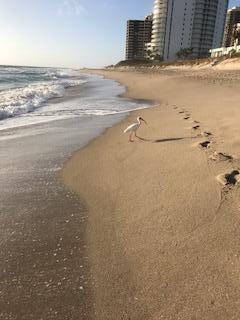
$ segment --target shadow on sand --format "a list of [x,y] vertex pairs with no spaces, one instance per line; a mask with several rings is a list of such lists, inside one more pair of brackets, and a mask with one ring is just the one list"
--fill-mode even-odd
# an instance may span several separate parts
[[187,139],[192,139],[195,137],[184,137],[174,138],[170,138],[154,139],[150,139],[142,137],[137,136],[138,139],[145,142],[156,143],[161,143],[166,142],[177,141]]

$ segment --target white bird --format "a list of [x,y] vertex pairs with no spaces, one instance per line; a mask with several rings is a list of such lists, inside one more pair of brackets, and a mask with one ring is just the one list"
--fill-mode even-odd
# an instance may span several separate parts
[[147,123],[143,118],[139,117],[137,118],[137,122],[132,124],[125,129],[124,132],[125,133],[130,132],[129,138],[129,142],[134,142],[134,140],[132,138],[133,132],[136,138],[137,137],[136,132],[139,128],[141,125],[141,121],[145,122],[146,125]]

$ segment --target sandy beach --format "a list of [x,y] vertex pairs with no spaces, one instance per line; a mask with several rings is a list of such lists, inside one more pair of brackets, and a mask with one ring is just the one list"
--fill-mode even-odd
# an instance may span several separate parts
[[[239,106],[240,92],[236,83],[232,86],[232,73],[218,72],[216,78],[206,71],[203,76],[198,76],[198,71],[185,72],[178,71],[151,73],[101,70],[97,73],[116,80],[127,87],[126,97],[155,100],[155,104],[153,108],[131,113],[127,119],[107,131],[78,152],[67,162],[60,174],[60,179],[72,190],[78,193],[85,203],[88,217],[86,229],[87,253],[89,259],[93,313],[93,319],[175,320],[218,319],[218,320],[239,319],[240,309],[239,288],[240,242],[239,229],[240,221],[238,175],[240,168],[240,111]],[[122,132],[140,114],[148,123],[147,127],[143,124],[138,133],[141,138],[132,143],[128,143],[128,136]]]

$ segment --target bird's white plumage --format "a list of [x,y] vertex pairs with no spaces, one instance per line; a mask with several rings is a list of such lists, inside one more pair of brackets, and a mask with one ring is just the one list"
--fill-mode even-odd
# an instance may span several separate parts
[[137,120],[139,122],[134,123],[127,127],[124,131],[124,133],[131,132],[136,132],[138,128],[139,128],[141,124],[140,117],[138,117]]
[[139,123],[135,123],[131,125],[124,130],[124,133],[130,132],[134,132],[137,131],[138,127],[139,129],[140,124]]
[[134,133],[135,137],[137,137],[136,132],[139,128],[141,125],[141,121],[145,122],[146,124],[146,121],[140,117],[138,117],[137,120],[137,122],[132,124],[125,129],[124,132],[125,133],[130,132],[129,138],[129,142],[134,142],[133,138],[132,140],[132,136]]

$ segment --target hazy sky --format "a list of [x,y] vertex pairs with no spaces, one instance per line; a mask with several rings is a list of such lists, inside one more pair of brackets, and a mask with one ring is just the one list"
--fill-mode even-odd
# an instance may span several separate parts
[[[0,64],[32,65],[41,66],[64,66],[69,67],[98,66],[102,66],[116,62],[124,58],[126,21],[129,19],[139,19],[151,12],[153,4],[153,0],[0,0],[0,39],[1,43],[0,48]],[[240,5],[240,0],[231,0],[230,6]]]

